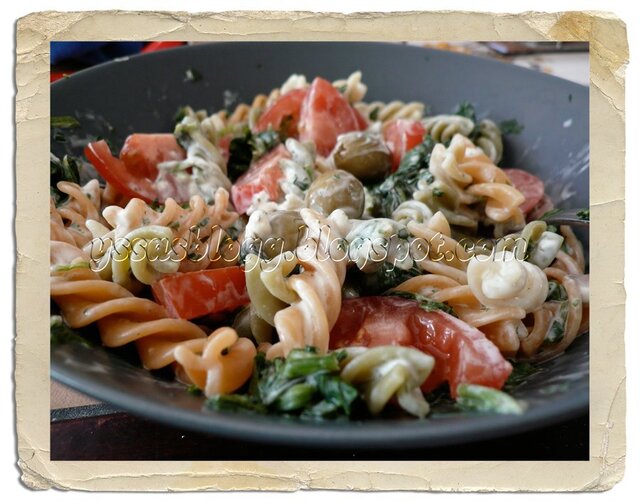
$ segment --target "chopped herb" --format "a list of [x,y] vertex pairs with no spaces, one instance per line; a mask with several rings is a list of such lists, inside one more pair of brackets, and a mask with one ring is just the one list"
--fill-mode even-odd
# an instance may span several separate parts
[[53,315],[50,319],[50,336],[51,344],[57,345],[55,344],[76,343],[88,347],[93,346],[90,342],[68,326],[59,315]]
[[241,175],[248,170],[251,163],[257,160],[278,145],[280,138],[277,132],[270,130],[254,134],[247,127],[243,135],[232,139],[229,146],[229,159],[227,166],[229,177],[233,182]]
[[397,171],[389,176],[381,183],[370,188],[370,192],[373,202],[373,215],[380,217],[391,217],[392,212],[402,203],[413,198],[413,194],[417,188],[419,181],[424,179],[428,183],[432,183],[434,179],[433,175],[429,172],[429,163],[432,151],[436,144],[431,136],[426,136],[423,142],[407,153],[403,158]]
[[191,82],[195,82],[201,80],[202,78],[202,74],[194,68],[191,67],[186,70],[185,75],[185,81]]
[[461,383],[457,388],[457,397],[456,402],[462,409],[489,413],[506,414],[521,414],[525,411],[522,404],[506,393],[496,389],[479,385]]
[[583,219],[581,220],[589,221],[590,219],[590,210],[588,209],[580,209],[582,210],[578,210],[576,214],[578,218]]
[[375,107],[369,114],[369,119],[372,121],[377,121],[379,116],[380,108],[381,107]]
[[348,88],[346,83],[336,87],[337,90],[342,94],[346,93],[347,89]]
[[424,274],[419,268],[415,267],[408,270],[404,270],[385,262],[374,272],[370,273],[366,273],[357,268],[349,268],[347,271],[347,279],[346,284],[351,287],[362,296],[378,295],[416,276]]
[[51,119],[51,128],[72,129],[79,128],[80,124],[78,120],[71,116],[52,116]]
[[561,304],[559,309],[550,326],[544,339],[544,343],[545,345],[558,343],[563,339],[566,329],[568,310],[568,301],[561,302]]
[[526,381],[526,380],[540,369],[536,366],[528,362],[512,362],[513,369],[503,388],[507,392],[515,388]]
[[190,395],[199,396],[203,395],[203,393],[201,389],[194,384],[191,384],[187,386],[187,391]]
[[476,114],[474,106],[470,103],[465,101],[459,104],[458,104],[456,108],[453,113],[456,115],[462,116],[472,120],[475,124],[476,120]]
[[209,222],[209,217],[205,217],[194,226],[197,228],[202,228],[206,226]]
[[391,290],[383,295],[399,297],[417,301],[422,309],[426,311],[442,311],[451,315],[456,316],[456,315],[452,307],[445,303],[434,301],[424,296],[418,294],[402,291]]
[[66,265],[55,265],[54,270],[58,272],[69,271],[75,269],[89,268],[90,266],[89,262],[85,261],[79,261],[74,263]]
[[499,127],[503,135],[514,134],[518,134],[522,132],[524,128],[524,126],[518,123],[517,119],[512,119],[504,121],[499,123]]
[[444,192],[438,188],[433,188],[432,192],[435,198],[436,197],[442,197],[444,194]]
[[179,221],[174,221],[168,226],[170,229],[177,230],[180,226],[180,225]]
[[554,280],[549,280],[548,285],[548,293],[546,301],[564,301],[568,299],[567,294],[565,288],[558,282]]
[[80,162],[71,156],[65,155],[62,160],[61,160],[51,153],[50,158],[50,191],[56,205],[57,205],[67,198],[67,195],[57,189],[57,183],[63,181],[67,181],[79,184],[79,170]]
[[556,215],[562,211],[561,209],[552,209],[543,214],[539,219],[544,221],[545,220]]
[[192,261],[196,261],[200,260],[202,256],[201,256],[195,252],[191,252],[187,254],[187,259],[188,259]]
[[339,377],[339,362],[347,356],[345,351],[334,352],[324,355],[319,355],[314,347],[292,350],[286,358],[278,358],[268,361],[263,353],[259,353],[254,360],[254,372],[246,394],[223,395],[215,396],[206,401],[206,406],[211,409],[221,411],[249,411],[257,413],[286,413],[303,417],[317,419],[351,414],[353,404],[359,397],[358,391]]

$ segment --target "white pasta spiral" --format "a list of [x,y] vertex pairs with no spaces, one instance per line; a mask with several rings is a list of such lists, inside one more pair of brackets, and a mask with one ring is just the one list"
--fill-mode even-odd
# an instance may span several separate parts
[[437,116],[427,117],[422,121],[426,131],[426,134],[431,136],[436,142],[443,143],[449,143],[457,133],[467,137],[470,135],[474,127],[474,122],[470,119],[466,117],[458,115],[435,115]]
[[516,259],[513,252],[504,250],[485,257],[475,256],[470,260],[467,269],[467,278],[468,284],[475,297],[486,307],[518,307],[523,309],[528,313],[541,306],[544,302],[548,293],[548,282],[545,273],[538,267],[530,263]]
[[502,160],[503,150],[502,133],[499,127],[492,121],[488,119],[484,119],[478,123],[478,135],[474,142],[477,146],[481,148],[487,156],[494,164],[498,164]]
[[420,388],[431,372],[435,364],[435,358],[414,348],[391,345],[371,348],[357,347],[346,348],[347,354],[344,367],[341,372],[341,378],[361,389],[370,412],[375,415],[381,412],[390,399],[395,396],[400,406],[412,415],[422,418],[428,414],[430,408],[422,393]]
[[367,91],[367,86],[362,81],[362,74],[359,70],[350,74],[347,78],[334,81],[333,86],[339,89],[350,104],[363,101]]
[[363,117],[371,122],[379,121],[385,124],[391,121],[398,119],[420,120],[423,116],[425,107],[423,103],[415,101],[407,103],[398,100],[387,103],[377,101],[369,103],[361,102],[355,103],[354,106]]

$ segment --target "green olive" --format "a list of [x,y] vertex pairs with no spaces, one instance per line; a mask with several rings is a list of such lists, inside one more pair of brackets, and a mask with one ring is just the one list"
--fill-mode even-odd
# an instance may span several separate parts
[[366,184],[377,182],[384,179],[391,172],[391,155],[388,148],[380,137],[366,132],[352,132],[340,136],[333,153],[333,158],[336,168],[347,171],[355,176],[361,181]]
[[360,218],[364,210],[365,198],[364,188],[361,182],[354,176],[350,173],[343,170],[335,170],[323,174],[314,181],[307,192],[306,199],[306,203],[308,207],[325,215],[329,215],[333,211],[337,209],[341,209],[351,218]]
[[286,251],[293,251],[297,247],[298,241],[304,228],[304,223],[298,211],[291,211],[279,210],[269,214],[269,223],[271,227],[271,235],[268,237],[262,237],[262,246],[264,255],[268,258],[271,259]]

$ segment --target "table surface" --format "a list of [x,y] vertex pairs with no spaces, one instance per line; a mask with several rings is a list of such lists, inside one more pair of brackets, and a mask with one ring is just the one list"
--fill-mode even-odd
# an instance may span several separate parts
[[[431,449],[399,450],[324,450],[286,447],[213,437],[169,427],[142,419],[117,410],[52,381],[51,392],[51,460],[58,460],[587,460],[589,456],[589,419],[587,415],[566,422],[523,434],[487,441]],[[568,52],[503,56],[499,58],[518,65],[549,73],[585,85],[589,83],[589,55],[585,52]],[[492,57],[486,46],[476,43],[460,43],[454,44],[431,42],[422,45]]]

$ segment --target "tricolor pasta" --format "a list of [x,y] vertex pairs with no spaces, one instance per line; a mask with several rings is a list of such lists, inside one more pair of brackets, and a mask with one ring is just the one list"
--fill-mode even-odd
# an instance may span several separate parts
[[583,247],[570,227],[550,225],[532,210],[544,200],[544,184],[532,174],[499,166],[506,149],[499,124],[487,118],[478,119],[468,103],[452,114],[425,115],[429,108],[408,96],[389,102],[369,101],[361,72],[333,81],[293,74],[282,85],[230,110],[211,114],[184,106],[172,133],[135,134],[128,137],[117,158],[103,140],[88,144],[84,153],[101,178],[56,181],[50,206],[51,252],[51,296],[56,317],[71,329],[94,328],[104,346],[136,345],[143,367],[154,369],[170,366],[179,380],[201,391],[215,407],[327,417],[356,412],[358,400],[372,416],[395,406],[421,419],[429,413],[428,394],[443,385],[455,400],[459,384],[501,389],[518,359],[533,362],[557,356],[588,329],[588,277]]

